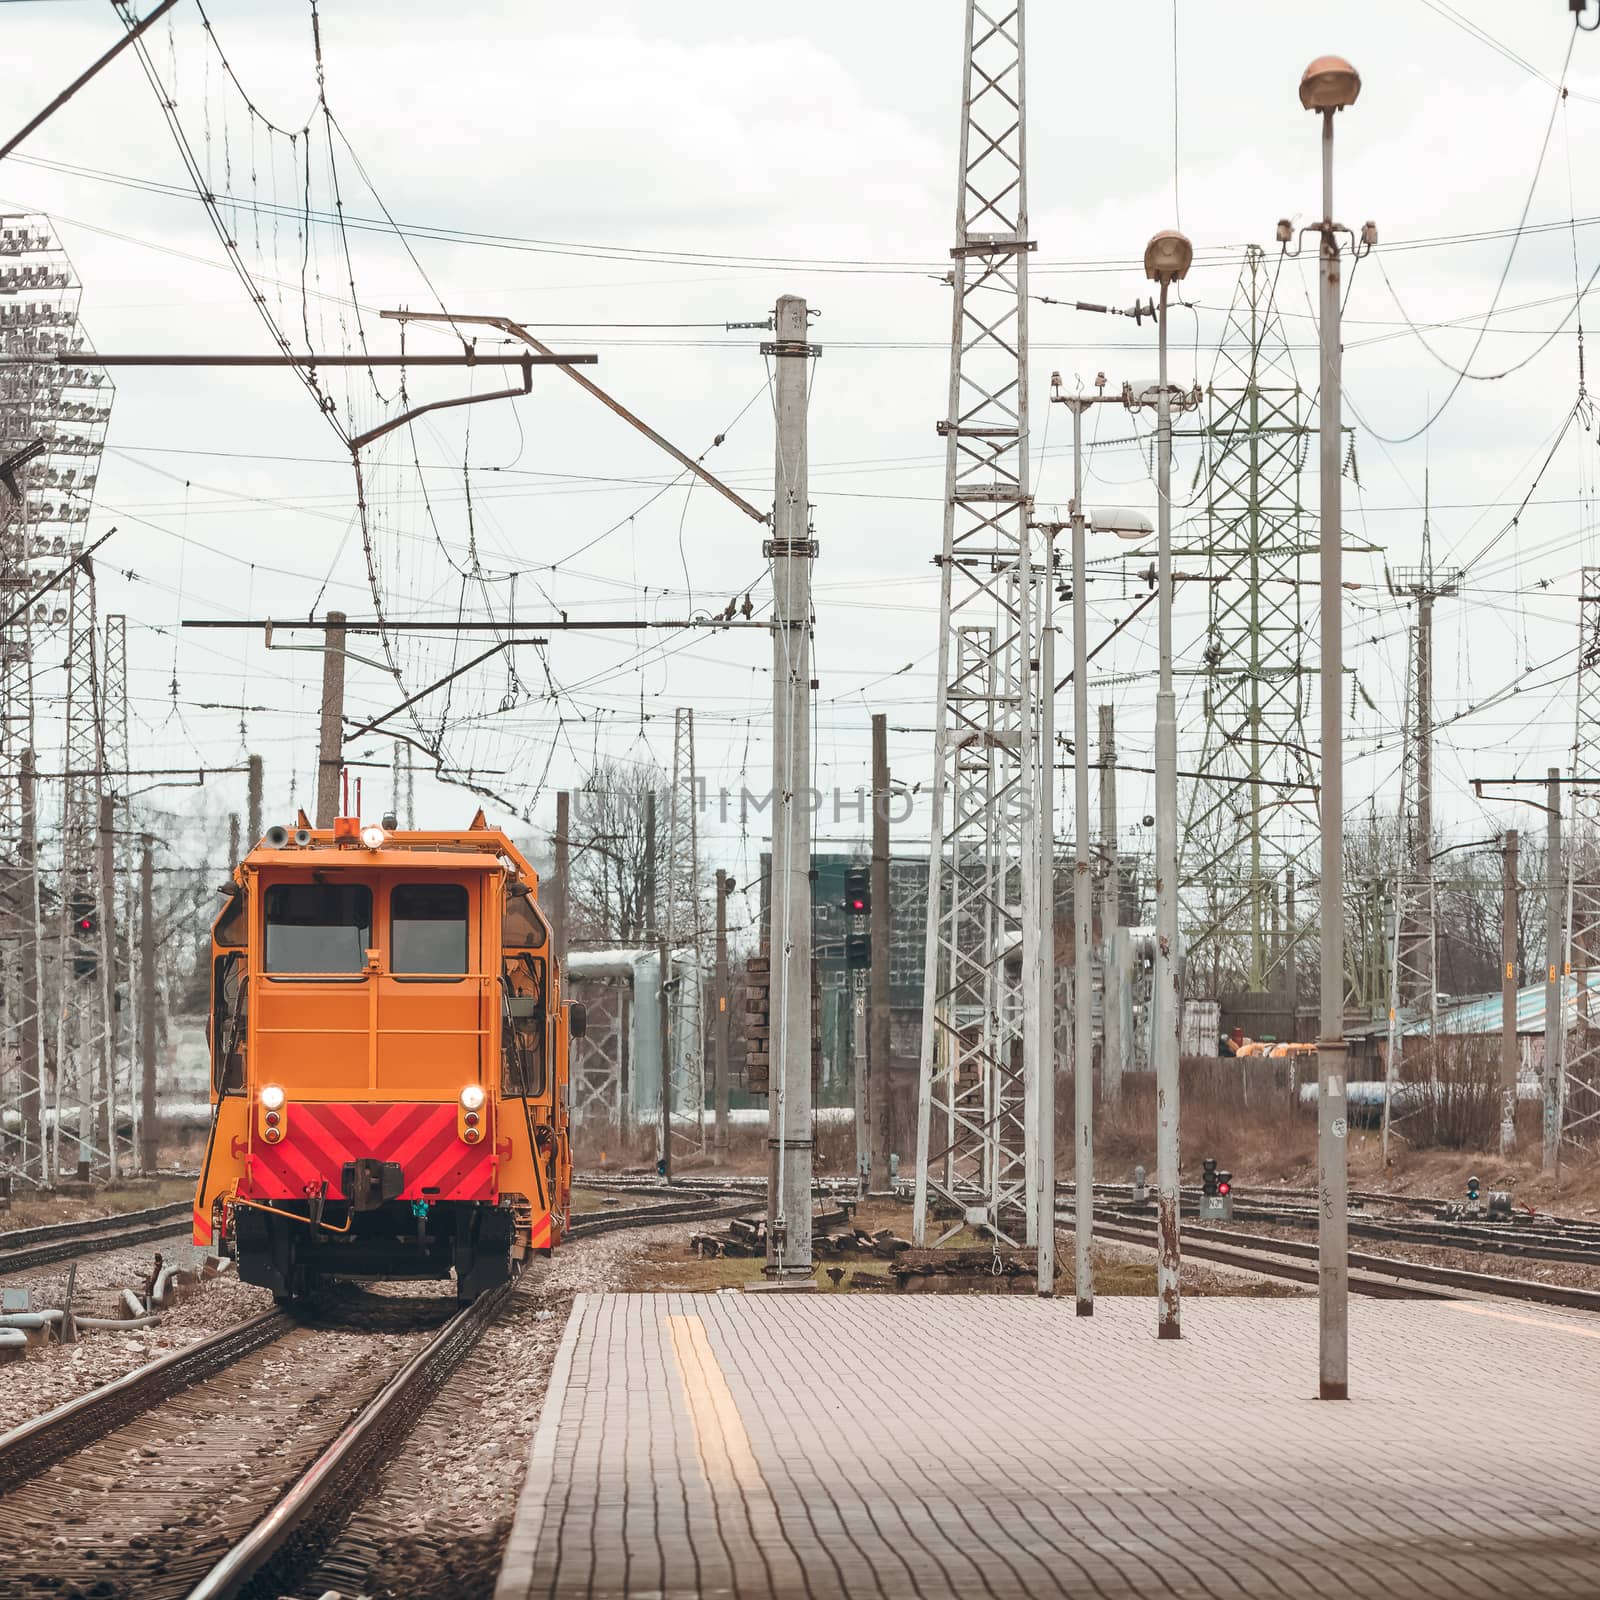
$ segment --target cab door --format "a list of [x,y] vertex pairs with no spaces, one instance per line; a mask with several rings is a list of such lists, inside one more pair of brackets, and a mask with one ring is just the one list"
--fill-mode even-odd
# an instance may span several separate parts
[[335,1101],[363,1095],[371,1072],[369,1043],[373,977],[367,968],[374,930],[374,891],[371,882],[309,871],[263,884],[259,971],[251,974],[252,1000],[249,1032],[253,1041],[252,1080],[258,1084],[275,1083],[289,1087],[297,1098]]
[[402,869],[383,875],[380,971],[378,978],[373,1097],[380,1102],[453,1101],[468,1084],[487,1085],[485,1049],[488,1033],[485,998],[495,976],[485,970],[479,925],[483,882],[479,875],[453,880],[440,876],[409,875]]

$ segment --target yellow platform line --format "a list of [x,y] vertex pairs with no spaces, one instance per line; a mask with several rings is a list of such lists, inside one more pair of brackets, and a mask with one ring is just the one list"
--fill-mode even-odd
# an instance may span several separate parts
[[706,1478],[713,1490],[754,1491],[762,1498],[771,1501],[736,1402],[709,1342],[702,1320],[698,1315],[669,1315],[667,1321],[695,1432],[697,1448]]
[[1499,1310],[1486,1306],[1456,1301],[1444,1302],[1454,1309],[1470,1314],[1526,1325],[1540,1327],[1582,1338],[1600,1339],[1600,1328],[1586,1328],[1572,1323]]

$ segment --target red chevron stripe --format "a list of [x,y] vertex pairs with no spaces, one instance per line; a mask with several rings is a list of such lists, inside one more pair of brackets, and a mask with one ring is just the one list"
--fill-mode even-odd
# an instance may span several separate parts
[[494,1168],[492,1152],[482,1146],[467,1146],[452,1138],[451,1142],[440,1148],[432,1165],[419,1173],[418,1187],[430,1186],[439,1187],[442,1196],[447,1193],[462,1197],[484,1198],[493,1187]]
[[428,1114],[418,1119],[403,1141],[395,1143],[393,1156],[407,1171],[422,1161],[422,1152],[433,1150],[442,1141],[456,1138],[456,1115],[454,1107],[428,1107],[423,1109]]
[[430,1174],[442,1159],[448,1160],[455,1152],[468,1148],[458,1139],[453,1118],[450,1123],[430,1129],[426,1141],[413,1144],[404,1167],[408,1173]]
[[358,1148],[353,1151],[348,1142],[340,1136],[340,1130],[321,1117],[302,1117],[298,1115],[290,1119],[288,1138],[297,1138],[313,1150],[319,1158],[325,1176],[330,1170],[336,1180],[339,1167],[354,1154],[365,1153]]
[[[458,1137],[455,1104],[423,1103],[316,1103],[298,1103],[290,1114],[284,1140],[276,1145],[255,1142],[253,1168],[241,1190],[248,1196],[265,1199],[295,1199],[304,1196],[307,1186],[326,1182],[329,1198],[342,1198],[342,1168],[345,1162],[363,1157],[398,1162],[406,1179],[401,1198],[437,1200],[489,1200],[495,1193],[494,1141],[488,1130],[482,1144],[468,1145]],[[438,1191],[424,1196],[424,1188]]]
[[381,1106],[381,1115],[375,1118],[362,1115],[369,1108],[365,1106],[327,1103],[317,1107],[330,1131],[336,1132],[356,1154],[377,1156],[386,1149],[399,1131],[417,1111],[427,1109],[408,1103]]

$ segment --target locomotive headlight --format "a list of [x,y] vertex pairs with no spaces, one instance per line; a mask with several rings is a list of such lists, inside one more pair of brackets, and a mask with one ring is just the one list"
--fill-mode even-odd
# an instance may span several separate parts
[[470,1084],[461,1090],[460,1101],[463,1108],[468,1111],[476,1111],[482,1107],[485,1101],[485,1092],[482,1086],[477,1084]]
[[360,836],[362,845],[369,850],[376,850],[382,847],[386,838],[385,830],[380,826],[374,824],[363,828]]
[[285,1090],[280,1086],[273,1084],[269,1084],[262,1087],[259,1093],[259,1099],[262,1106],[267,1109],[275,1111],[281,1109],[285,1103],[286,1097]]

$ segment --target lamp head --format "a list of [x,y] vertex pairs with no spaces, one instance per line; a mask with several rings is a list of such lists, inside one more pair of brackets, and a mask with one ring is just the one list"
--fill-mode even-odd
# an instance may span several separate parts
[[1337,111],[1354,104],[1359,95],[1361,84],[1359,73],[1342,57],[1330,55],[1316,58],[1304,71],[1298,91],[1303,108],[1318,111]]
[[1090,528],[1096,532],[1116,534],[1120,538],[1134,540],[1147,537],[1154,531],[1152,521],[1145,513],[1129,508],[1107,507],[1094,512],[1088,519]]
[[1184,278],[1192,262],[1193,248],[1188,238],[1175,228],[1156,233],[1145,247],[1144,264],[1147,277],[1159,283],[1170,283]]

